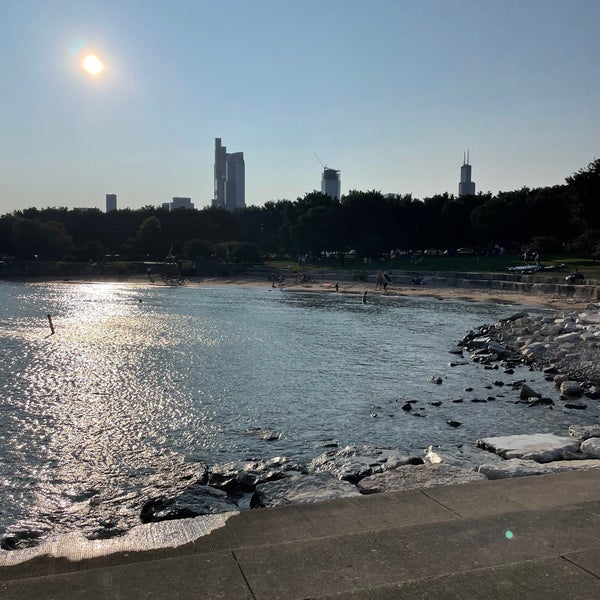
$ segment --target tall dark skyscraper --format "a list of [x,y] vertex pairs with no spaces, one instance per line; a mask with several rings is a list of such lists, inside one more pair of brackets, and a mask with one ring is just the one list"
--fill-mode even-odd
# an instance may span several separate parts
[[232,211],[238,208],[245,208],[245,165],[243,152],[227,153],[226,147],[221,145],[221,138],[215,138],[214,188],[214,197],[212,202],[212,206]]
[[109,212],[117,210],[117,195],[115,194],[106,194],[106,212]]
[[460,179],[458,196],[460,197],[475,194],[475,183],[471,179],[471,166],[469,163],[469,151],[467,151],[463,159],[463,164],[461,167],[461,172]]
[[338,170],[332,169],[325,167],[322,174],[321,187],[322,193],[326,194],[337,200],[341,199],[341,186],[340,171]]

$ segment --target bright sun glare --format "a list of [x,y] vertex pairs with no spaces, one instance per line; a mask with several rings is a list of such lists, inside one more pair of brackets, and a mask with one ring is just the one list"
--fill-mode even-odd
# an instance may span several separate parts
[[104,66],[100,59],[96,55],[90,54],[85,57],[82,62],[83,68],[89,73],[93,75],[97,75],[103,70]]

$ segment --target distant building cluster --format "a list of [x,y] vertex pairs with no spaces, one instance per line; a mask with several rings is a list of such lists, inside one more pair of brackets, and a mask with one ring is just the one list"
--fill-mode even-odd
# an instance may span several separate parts
[[[221,138],[215,138],[214,187],[214,195],[211,206],[229,211],[245,208],[245,165],[243,152],[228,153],[226,147],[222,145]],[[321,181],[321,192],[337,200],[341,200],[341,179],[339,170],[323,166]],[[472,168],[469,159],[469,150],[463,155],[463,163],[460,170],[460,178],[458,194],[459,197],[475,195],[475,183],[471,178]],[[178,209],[195,209],[190,197],[173,197],[171,202],[162,203],[162,208],[170,211]],[[117,210],[117,194],[106,194],[106,213]]]
[[162,208],[169,211],[180,209],[194,209],[194,205],[189,197],[173,197],[171,202],[163,203]]
[[225,146],[221,145],[221,138],[215,138],[214,186],[214,194],[212,206],[218,208],[222,208],[228,211],[233,211],[237,209],[245,208],[245,166],[243,152],[228,153]]

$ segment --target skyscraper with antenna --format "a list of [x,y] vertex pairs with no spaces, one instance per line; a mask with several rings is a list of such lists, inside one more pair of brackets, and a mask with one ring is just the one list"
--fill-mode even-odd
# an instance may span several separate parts
[[471,166],[469,160],[469,150],[467,150],[463,157],[463,165],[461,166],[461,170],[458,195],[459,197],[471,195],[475,195],[475,183],[471,179]]

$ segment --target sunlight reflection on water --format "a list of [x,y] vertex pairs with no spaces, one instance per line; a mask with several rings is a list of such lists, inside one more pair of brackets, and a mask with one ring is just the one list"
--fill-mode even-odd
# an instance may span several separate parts
[[[210,463],[283,455],[303,461],[318,455],[325,440],[359,444],[367,443],[421,449],[433,443],[444,445],[471,444],[482,434],[525,433],[541,429],[555,432],[577,418],[550,411],[526,413],[498,392],[498,401],[486,405],[452,404],[451,400],[463,396],[468,382],[479,396],[492,394],[484,386],[503,374],[491,374],[472,364],[450,370],[448,348],[472,327],[514,313],[515,308],[406,298],[375,298],[367,306],[348,295],[288,293],[267,289],[134,287],[124,284],[54,284],[0,284],[0,387],[0,471],[3,485],[0,495],[4,516],[0,529],[24,523],[41,534],[78,528],[91,537],[127,529],[139,521],[139,508],[146,498],[187,483],[203,462]],[[269,442],[244,434],[251,427],[264,427],[282,433],[281,439]],[[398,408],[405,398],[415,399],[426,419],[416,419]],[[446,427],[448,417],[465,421],[460,431]],[[57,334],[50,336],[46,314],[51,314]],[[427,381],[434,374],[445,378],[441,387]],[[427,403],[443,399],[443,405],[435,410]]]

